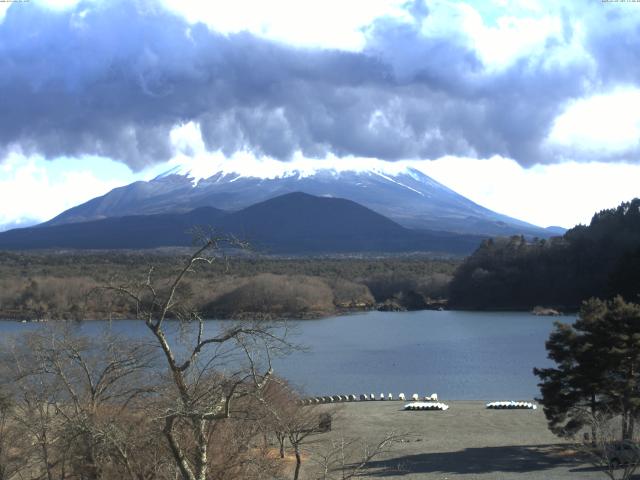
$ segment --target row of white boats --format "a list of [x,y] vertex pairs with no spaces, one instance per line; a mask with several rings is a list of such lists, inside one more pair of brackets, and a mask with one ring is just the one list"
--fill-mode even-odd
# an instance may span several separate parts
[[[485,404],[487,409],[523,409],[536,410],[538,406],[531,402],[509,401],[497,401]],[[436,410],[445,411],[449,409],[449,406],[440,402],[412,402],[404,405],[404,410]]]
[[[406,397],[404,393],[399,393],[396,399],[392,393],[385,394],[381,392],[378,397],[373,393],[369,394],[361,394],[357,396],[353,394],[345,395],[337,395],[314,397],[307,398],[302,400],[301,403],[305,405],[343,402],[366,401],[394,401],[392,400],[406,401]],[[438,397],[436,393],[434,393],[428,396],[424,396],[424,401],[437,401]],[[411,398],[414,401],[420,401],[420,396],[416,393],[414,393]]]
[[537,405],[533,403],[529,402],[511,401],[498,401],[494,402],[486,403],[486,408],[491,409],[529,409],[533,410],[537,409]]
[[449,405],[439,402],[412,402],[404,405],[404,410],[436,410],[445,411],[449,409]]
[[[386,395],[382,393],[378,396],[371,394],[362,394],[357,397],[355,394],[345,395],[337,395],[305,398],[300,402],[304,405],[321,404],[345,402],[368,401],[391,401],[393,400],[406,401],[406,397],[404,393],[398,394],[397,398],[391,393]],[[412,401],[404,406],[404,410],[439,410],[443,411],[447,410],[449,406],[438,401],[438,395],[435,393],[422,398],[415,392],[411,397]],[[537,410],[537,405],[531,402],[519,401],[494,401],[486,404],[486,409],[522,409]]]

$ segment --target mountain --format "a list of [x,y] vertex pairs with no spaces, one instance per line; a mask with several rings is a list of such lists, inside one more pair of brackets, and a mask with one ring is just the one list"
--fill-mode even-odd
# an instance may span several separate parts
[[365,171],[324,169],[312,171],[292,170],[273,178],[265,178],[220,172],[197,181],[187,173],[171,171],[150,181],[139,181],[112,191],[66,211],[44,225],[55,225],[128,215],[171,213],[184,213],[199,207],[210,206],[224,210],[237,211],[252,205],[287,193],[302,192],[317,196],[348,199],[360,204],[390,219],[407,228],[422,229],[494,236],[520,234],[545,238],[555,233],[525,222],[497,213],[478,205],[420,172],[412,168],[393,174],[377,169]]
[[193,236],[188,233],[195,225],[215,225],[227,214],[223,211],[210,207],[203,207],[187,213],[148,215],[138,215],[110,218],[85,222],[48,226],[39,225],[35,227],[16,229],[0,233],[0,249],[18,249],[22,250],[33,249],[61,248],[96,249],[129,249],[182,245],[191,245]]
[[567,229],[563,227],[557,226],[549,226],[544,229],[551,235],[549,236],[560,236],[564,235],[567,231]]
[[422,231],[410,230],[375,212],[353,201],[336,198],[318,197],[299,192],[295,192],[264,201],[230,215],[220,223],[226,231],[241,234],[255,245],[262,246],[266,251],[293,253],[322,252],[394,252],[427,251],[454,253],[469,253],[477,247],[483,238],[478,236],[454,234],[434,231]]
[[402,252],[423,251],[464,254],[472,252],[480,243],[483,237],[431,231],[410,230],[377,213],[350,200],[312,196],[304,193],[294,192],[264,201],[235,212],[229,213],[210,207],[201,207],[185,213],[124,216],[91,221],[33,227],[0,233],[0,249],[72,248],[83,249],[153,248],[163,246],[188,246],[193,244],[193,228],[197,226],[214,226],[217,232],[235,235],[250,242],[253,248],[264,253],[283,253],[292,254],[317,253]]

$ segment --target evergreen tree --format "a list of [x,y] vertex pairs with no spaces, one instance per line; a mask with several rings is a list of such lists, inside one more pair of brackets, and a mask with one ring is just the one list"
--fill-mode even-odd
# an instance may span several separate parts
[[570,436],[588,424],[594,426],[592,420],[596,414],[619,414],[622,422],[621,439],[633,438],[635,420],[640,410],[640,305],[626,302],[619,296],[608,302],[593,298],[583,303],[578,320],[572,325],[557,323],[546,344],[548,355],[556,364],[556,368],[534,369],[534,374],[540,377],[541,399],[550,429],[555,433]]
[[582,301],[591,297],[612,298],[620,293],[630,301],[640,301],[640,197],[617,207],[597,213],[588,226],[578,225],[561,236],[543,241],[526,241],[523,237],[499,238],[485,241],[457,270],[449,287],[449,304],[455,308],[470,309],[531,309],[538,304],[563,310],[578,310]]
[[[597,411],[597,384],[587,376],[580,361],[588,355],[588,345],[581,345],[582,338],[574,326],[556,322],[555,328],[546,344],[548,352],[548,357],[556,363],[556,368],[534,369],[534,373],[541,378],[540,388],[542,396],[541,401],[550,428],[554,433],[564,436],[571,436],[589,423],[589,417]],[[596,364],[590,364],[591,369],[595,370]]]
[[619,296],[609,303],[604,318],[600,323],[602,328],[601,335],[606,335],[607,343],[609,348],[604,359],[606,363],[606,381],[603,385],[604,389],[603,393],[607,399],[609,409],[620,414],[622,421],[622,439],[629,439],[633,438],[635,419],[640,412],[640,392],[638,388],[640,384],[640,305],[625,302]]

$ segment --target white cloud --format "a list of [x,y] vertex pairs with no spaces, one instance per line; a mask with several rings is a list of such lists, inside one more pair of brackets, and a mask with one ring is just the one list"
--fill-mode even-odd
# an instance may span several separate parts
[[570,103],[562,114],[555,120],[547,141],[548,147],[567,151],[569,155],[587,154],[592,155],[620,155],[637,148],[640,140],[640,88],[625,87],[617,89],[609,93],[594,95],[588,98],[578,100]]
[[52,162],[46,161],[39,157],[27,157],[17,153],[11,153],[0,166],[0,225],[28,220],[45,221],[67,209],[103,194],[116,187],[129,182],[115,179],[102,179],[91,171],[91,162],[84,168],[57,173],[51,170],[55,168]]
[[640,195],[640,165],[598,162],[585,163],[571,162],[549,165],[538,165],[527,170],[513,160],[497,156],[483,160],[449,156],[431,161],[408,161],[386,162],[374,159],[353,157],[339,158],[332,156],[319,160],[304,158],[299,152],[291,162],[282,162],[271,159],[257,159],[247,151],[227,158],[220,152],[207,152],[196,124],[190,123],[174,129],[171,138],[177,154],[163,169],[178,167],[182,173],[190,172],[195,181],[208,177],[219,171],[234,172],[244,175],[271,178],[296,170],[309,175],[320,168],[333,168],[339,171],[376,169],[390,173],[396,173],[411,166],[418,169],[462,195],[489,209],[541,226],[557,225],[568,228],[580,223],[588,224],[594,213],[605,208],[611,208]]
[[4,2],[0,2],[0,23],[2,22],[11,3],[7,2],[3,3]]
[[266,157],[257,159],[251,152],[238,152],[229,157],[219,151],[213,152],[207,151],[198,125],[193,122],[189,122],[173,129],[170,136],[176,155],[166,164],[149,170],[144,173],[145,178],[150,179],[165,171],[170,171],[190,175],[196,182],[202,179],[208,178],[218,172],[237,173],[244,176],[254,176],[264,178],[273,178],[285,175],[294,170],[304,176],[312,174],[319,169],[330,168],[339,171],[363,171],[373,169],[390,173],[397,173],[414,164],[410,161],[386,162],[378,159],[357,157],[352,156],[339,158],[334,155],[329,155],[323,159],[315,159],[305,158],[298,150],[290,161],[285,162]]
[[588,224],[595,212],[607,208],[611,208],[640,195],[640,166],[622,163],[607,163],[597,162],[585,163],[569,162],[551,165],[539,165],[527,170],[512,160],[500,157],[483,160],[449,157],[433,161],[416,163],[417,167],[438,181],[479,204],[495,211],[542,226],[556,225],[570,228],[579,223]]
[[[407,15],[402,6],[406,0],[350,0],[346,3],[342,0],[306,1],[294,0],[234,0],[233,2],[192,0],[161,0],[162,4],[170,10],[182,16],[191,23],[202,22],[214,30],[225,34],[247,31],[261,37],[281,42],[304,47],[334,48],[348,50],[361,50],[366,38],[361,30],[375,19],[385,15],[398,16]],[[70,8],[78,4],[81,0],[30,0],[48,8],[59,10]],[[0,23],[4,17],[7,10],[14,2],[0,2]],[[16,3],[17,7],[27,8],[29,6]],[[141,3],[141,8],[148,6]]]
[[359,50],[363,47],[365,39],[361,29],[372,22],[375,18],[385,15],[404,15],[401,6],[405,0],[351,0],[347,2],[340,0],[309,1],[291,0],[236,0],[232,2],[204,2],[200,0],[163,0],[165,5],[173,11],[182,15],[190,22],[205,22],[211,29],[224,33],[231,33],[246,31],[265,38],[300,46]]
[[462,19],[462,27],[469,37],[471,45],[475,48],[484,64],[490,68],[504,68],[510,65],[519,58],[542,52],[548,39],[552,37],[560,37],[562,30],[561,20],[555,15],[529,15],[525,16],[501,15],[495,18],[493,26],[487,25],[479,12],[469,5],[462,3],[458,7],[463,12]]
[[[265,38],[303,47],[333,48],[357,51],[364,47],[367,38],[363,30],[376,19],[387,16],[414,22],[406,8],[408,0],[337,0],[310,1],[290,0],[236,0],[232,2],[191,0],[160,0],[165,7],[182,16],[191,23],[202,22],[214,30],[223,33],[234,33],[246,31]],[[427,2],[429,13],[422,26],[424,35],[457,37],[462,31],[468,36],[470,46],[476,48],[481,58],[490,66],[504,66],[542,46],[549,37],[559,35],[563,28],[557,14],[559,9],[539,0],[512,0],[507,4],[502,0],[476,2],[472,0],[435,0]],[[78,4],[80,0],[30,0],[53,9],[66,9]],[[483,17],[487,14],[486,5],[491,5],[490,11],[496,12],[490,25]],[[0,20],[11,3],[0,3]]]
[[55,9],[65,9],[70,8],[81,2],[78,0],[31,0],[35,3],[47,6],[48,8]]
[[[558,6],[546,5],[539,1],[510,1],[507,5],[499,0],[491,2],[487,0],[475,1],[436,0],[429,3],[430,13],[422,23],[420,32],[427,37],[458,39],[464,42],[468,48],[474,50],[488,71],[503,70],[522,58],[535,58],[539,61],[546,64],[584,61],[590,58],[584,49],[584,32],[579,20],[566,19],[574,34],[565,39],[565,26]],[[547,48],[552,39],[556,47],[552,49]]]
[[219,172],[231,173],[262,178],[274,178],[289,175],[294,171],[302,176],[309,176],[322,169],[332,169],[338,172],[349,171],[367,171],[372,170],[394,174],[414,165],[412,161],[403,161],[389,162],[371,158],[349,157],[338,158],[332,154],[323,159],[314,159],[306,158],[299,152],[295,153],[292,160],[285,162],[269,158],[257,158],[248,152],[237,153],[230,157],[226,157],[220,152],[204,152],[191,156],[181,154],[177,155],[159,170],[155,168],[152,173],[147,173],[147,178],[152,178],[162,171],[172,171],[172,173],[188,174],[196,184],[200,179],[206,179]]
[[271,178],[295,169],[308,175],[321,168],[334,168],[339,171],[375,169],[391,173],[413,166],[464,196],[489,209],[542,226],[555,225],[570,227],[578,223],[588,223],[596,211],[613,207],[638,195],[640,180],[640,166],[620,163],[584,163],[570,162],[552,165],[540,165],[526,170],[513,160],[496,156],[486,160],[455,157],[445,157],[431,161],[410,161],[388,162],[367,158],[342,158],[330,157],[320,160],[304,158],[298,153],[292,162],[282,162],[271,159],[258,159],[246,152],[227,158],[220,152],[206,152],[197,125],[188,124],[174,130],[171,137],[177,152],[171,161],[134,176],[112,171],[111,163],[86,162],[86,167],[76,166],[56,173],[54,163],[37,157],[27,157],[13,153],[0,166],[0,225],[27,219],[46,220],[73,206],[105,193],[113,188],[140,179],[150,179],[163,171],[176,167],[183,173],[190,172],[195,180],[206,178],[219,171]]
[[9,8],[31,8],[32,4],[42,5],[50,9],[59,10],[70,8],[74,6],[80,2],[80,0],[38,0],[18,1],[10,1],[0,1],[0,22],[1,24]]
[[[414,164],[447,186],[486,207],[540,225],[556,224],[569,227],[578,222],[587,223],[595,211],[614,206],[637,195],[640,182],[640,166],[618,163],[567,163],[522,169],[515,161],[499,157],[483,160],[448,157]],[[260,160],[244,151],[227,158],[219,152],[207,152],[196,124],[190,123],[175,129],[170,135],[176,154],[170,162],[137,175],[107,175],[90,160],[84,167],[76,164],[62,172],[54,172],[56,162],[14,154],[0,163],[0,224],[28,218],[47,219],[72,206],[142,177],[146,178],[177,165],[197,178],[204,178],[221,169],[269,177],[294,168],[310,172],[323,165],[343,169],[400,169],[414,162],[387,163],[365,158],[338,158],[331,156],[321,161],[313,161],[296,154],[293,164],[267,159]],[[585,49],[586,25],[580,15],[567,15],[563,21],[559,4],[530,0],[485,0],[471,1],[436,0],[428,2],[430,12],[421,25],[423,35],[463,42],[476,51],[487,69],[503,69],[523,58],[530,58],[550,67],[573,62],[594,62]],[[165,4],[191,22],[202,21],[221,33],[248,31],[265,38],[300,46],[360,50],[366,43],[364,28],[377,18],[388,15],[410,22],[414,21],[402,7],[406,0],[331,0],[312,2],[293,0],[239,0],[232,2],[204,2],[197,0],[163,0]],[[571,102],[553,124],[546,145],[568,159],[613,158],[637,147],[640,136],[640,88],[620,87],[614,90]],[[53,8],[69,8],[78,0],[41,0]],[[0,3],[0,23],[8,8],[29,8],[29,4]],[[598,5],[589,8],[599,15],[614,5]],[[372,128],[383,123],[385,117],[371,117]],[[588,82],[589,78],[576,78],[575,82]],[[616,6],[630,12],[629,5]]]

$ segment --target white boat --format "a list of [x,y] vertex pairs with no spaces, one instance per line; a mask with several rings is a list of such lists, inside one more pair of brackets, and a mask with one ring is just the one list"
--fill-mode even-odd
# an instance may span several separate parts
[[494,401],[486,404],[486,409],[529,409],[533,410],[537,409],[537,405],[531,402],[509,401]]
[[404,405],[404,410],[434,410],[445,411],[449,409],[449,406],[443,403],[439,402],[411,402]]

